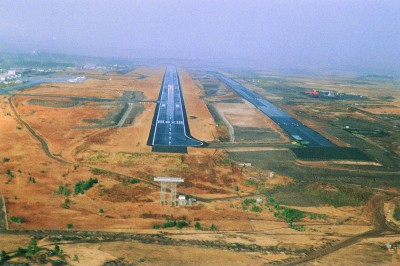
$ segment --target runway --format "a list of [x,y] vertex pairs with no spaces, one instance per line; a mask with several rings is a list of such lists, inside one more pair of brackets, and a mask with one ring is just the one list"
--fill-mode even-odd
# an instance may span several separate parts
[[255,106],[262,112],[269,117],[275,122],[283,129],[284,129],[291,139],[298,141],[300,139],[308,142],[308,146],[314,146],[331,147],[336,146],[321,135],[315,131],[306,126],[296,119],[292,117],[287,113],[277,107],[265,99],[260,95],[246,88],[232,79],[228,78],[217,72],[213,72],[211,73],[220,80],[231,88],[242,97],[251,103]]
[[165,72],[157,104],[149,137],[148,144],[152,146],[152,150],[156,152],[171,152],[186,153],[188,146],[202,146],[204,143],[192,137],[191,137],[183,98],[178,74],[176,68],[172,66],[168,66]]

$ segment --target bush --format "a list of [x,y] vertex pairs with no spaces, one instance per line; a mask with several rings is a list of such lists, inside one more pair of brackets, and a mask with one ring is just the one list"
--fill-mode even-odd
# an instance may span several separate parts
[[9,162],[10,160],[10,158],[4,157],[3,160],[3,162]]
[[37,243],[36,239],[32,239],[28,245],[27,249],[27,253],[31,255],[37,255],[40,249],[37,245]]
[[1,264],[1,263],[6,262],[9,258],[10,260],[10,257],[3,249],[0,253],[0,266]]
[[176,221],[168,221],[162,224],[162,228],[166,228],[175,227],[176,225]]
[[202,228],[200,223],[198,222],[196,222],[194,226],[196,230],[201,230]]
[[67,197],[67,199],[65,199],[64,204],[62,206],[63,208],[68,209],[70,208],[70,201]]
[[161,226],[159,224],[155,224],[151,227],[154,229],[159,229]]
[[257,203],[256,202],[256,200],[254,199],[245,199],[242,203],[242,205],[243,209],[247,209],[249,205]]
[[73,229],[74,225],[73,227],[73,224],[67,224],[66,227],[67,225],[67,229]]
[[262,212],[263,208],[262,210],[262,207],[255,205],[254,204],[250,210],[253,212]]
[[140,182],[140,181],[134,178],[131,178],[129,181],[130,184],[135,184]]
[[61,184],[55,192],[54,190],[54,194],[59,195],[62,193],[63,193],[64,188]]
[[211,232],[212,231],[214,231],[218,230],[218,227],[214,224],[212,224],[210,227]]
[[70,194],[70,190],[68,188],[68,184],[66,184],[64,188],[64,196],[68,197]]
[[12,222],[20,224],[23,223],[23,219],[19,217],[11,216],[10,219]]
[[290,223],[301,220],[304,216],[304,212],[294,209],[284,207],[282,212],[277,212],[273,215],[276,217],[284,220],[289,223]]
[[82,180],[76,183],[74,187],[74,193],[75,195],[79,194],[83,194],[84,192],[85,191],[91,188],[94,184],[98,183],[98,179],[97,178],[93,179],[91,178],[87,181],[82,181]]
[[394,213],[393,214],[393,218],[398,221],[400,221],[400,203],[397,203],[395,207]]
[[176,227],[179,229],[183,229],[181,228],[186,227],[190,224],[188,222],[184,221],[179,221],[177,222],[176,223]]
[[294,225],[291,223],[289,223],[289,228],[293,229],[294,230],[301,231],[305,231],[305,229],[303,225]]
[[27,252],[27,249],[26,249],[19,247],[18,248],[16,252],[16,256],[25,256]]
[[58,245],[55,245],[54,249],[54,253],[57,255],[62,255],[63,251]]

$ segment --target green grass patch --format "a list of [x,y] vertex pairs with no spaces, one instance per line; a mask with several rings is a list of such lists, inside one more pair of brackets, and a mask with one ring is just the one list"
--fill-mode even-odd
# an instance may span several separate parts
[[245,179],[245,184],[249,186],[251,186],[255,185],[255,182],[253,180],[249,179],[247,179],[246,181]]

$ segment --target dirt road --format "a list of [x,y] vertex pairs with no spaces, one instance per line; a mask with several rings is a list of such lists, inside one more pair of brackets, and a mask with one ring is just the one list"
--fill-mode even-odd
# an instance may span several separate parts
[[332,253],[340,249],[348,247],[355,244],[360,241],[364,239],[380,236],[384,233],[390,232],[395,233],[400,233],[400,230],[394,229],[387,225],[385,216],[383,210],[383,202],[390,199],[394,195],[376,195],[368,203],[369,207],[373,212],[372,214],[373,218],[373,222],[375,226],[375,229],[368,231],[364,233],[347,239],[337,244],[315,252],[310,254],[305,257],[291,262],[285,265],[301,265],[306,263],[317,259]]

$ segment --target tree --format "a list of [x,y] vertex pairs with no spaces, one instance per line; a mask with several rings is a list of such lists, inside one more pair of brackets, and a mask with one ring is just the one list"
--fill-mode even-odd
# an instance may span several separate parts
[[214,224],[213,223],[210,227],[211,232],[212,231],[214,231],[218,230],[217,226]]
[[0,253],[0,263],[2,263],[8,260],[10,257],[3,249]]
[[13,216],[11,216],[10,219],[12,222],[20,224],[23,222],[23,219],[19,217]]
[[27,249],[27,253],[31,255],[37,255],[40,249],[37,244],[37,240],[33,238],[28,245]]
[[195,225],[194,224],[196,230],[201,230],[202,228],[200,223],[198,222],[196,222]]
[[54,250],[55,254],[60,255],[64,252],[63,251],[58,245],[55,245]]

